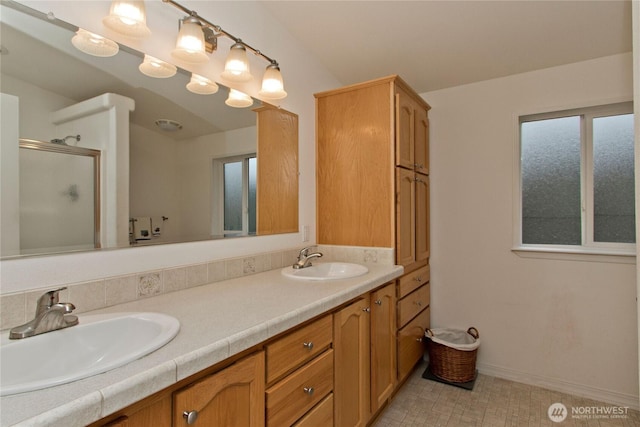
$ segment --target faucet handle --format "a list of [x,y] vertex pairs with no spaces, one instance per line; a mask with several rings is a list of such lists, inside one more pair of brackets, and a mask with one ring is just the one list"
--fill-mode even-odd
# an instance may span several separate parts
[[298,256],[298,261],[300,261],[307,257],[309,252],[312,248],[313,247],[306,247],[302,249],[301,249]]
[[59,302],[59,292],[67,289],[67,287],[64,287],[56,289],[47,291],[42,295],[39,298],[37,303],[36,314],[37,315],[50,308]]

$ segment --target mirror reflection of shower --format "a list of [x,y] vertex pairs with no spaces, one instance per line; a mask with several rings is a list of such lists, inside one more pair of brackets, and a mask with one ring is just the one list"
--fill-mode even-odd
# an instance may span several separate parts
[[3,256],[14,255],[29,255],[101,248],[100,183],[100,151],[76,146],[70,146],[65,143],[37,141],[21,138],[19,144],[17,175],[19,184],[19,210],[14,226],[18,231],[15,236],[16,240]]
[[54,144],[65,145],[70,145],[65,142],[69,139],[75,139],[76,143],[72,144],[75,146],[77,142],[81,141],[81,135],[79,134],[77,135],[70,135],[60,139],[53,139],[49,141]]

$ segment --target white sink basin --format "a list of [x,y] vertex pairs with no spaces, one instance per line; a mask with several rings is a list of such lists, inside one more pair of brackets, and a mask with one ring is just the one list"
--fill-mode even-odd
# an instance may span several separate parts
[[104,372],[126,364],[158,349],[173,339],[180,329],[179,320],[163,314],[140,312],[79,316],[79,325],[19,340],[9,340],[7,331],[2,336],[0,351],[0,395],[8,395],[41,389],[74,381]]
[[369,271],[367,267],[359,264],[339,262],[329,262],[325,263],[314,263],[309,267],[299,269],[295,269],[291,266],[280,270],[284,276],[296,279],[321,281],[326,280],[346,279],[363,275]]

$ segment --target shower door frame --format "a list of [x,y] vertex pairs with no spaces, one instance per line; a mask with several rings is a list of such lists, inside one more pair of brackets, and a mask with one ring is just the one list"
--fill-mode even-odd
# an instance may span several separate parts
[[100,219],[101,199],[100,195],[101,181],[100,179],[101,175],[100,162],[101,164],[101,151],[87,148],[60,144],[23,138],[19,138],[19,148],[73,155],[89,157],[93,157],[94,181],[94,248],[97,249],[101,248],[101,230]]

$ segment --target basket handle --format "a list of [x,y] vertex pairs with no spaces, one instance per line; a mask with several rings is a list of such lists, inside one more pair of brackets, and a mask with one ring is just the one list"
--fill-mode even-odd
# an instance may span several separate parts
[[426,328],[425,331],[425,335],[430,336],[428,337],[432,337],[434,336],[432,330],[430,328]]
[[479,334],[478,330],[474,327],[470,327],[467,331],[467,333],[471,335],[474,339],[478,339],[479,338]]

